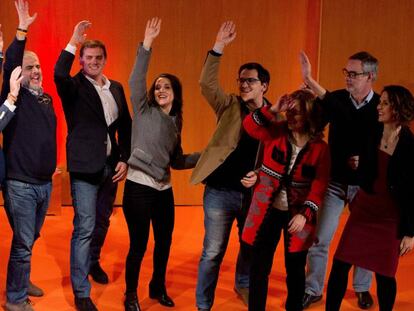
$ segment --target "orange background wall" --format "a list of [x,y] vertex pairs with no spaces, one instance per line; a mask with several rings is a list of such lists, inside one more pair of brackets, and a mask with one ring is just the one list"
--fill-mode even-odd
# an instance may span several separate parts
[[[298,52],[303,49],[310,55],[315,77],[318,70],[321,83],[329,89],[343,87],[343,80],[340,71],[345,64],[347,57],[357,51],[366,49],[380,59],[380,77],[375,89],[379,90],[384,84],[401,83],[414,90],[414,58],[411,54],[413,42],[409,40],[414,19],[414,1],[406,0],[307,0],[255,0],[105,0],[101,1],[83,0],[31,0],[30,12],[38,12],[39,16],[29,30],[27,47],[39,54],[43,70],[45,90],[53,95],[58,116],[59,166],[65,171],[65,146],[66,126],[53,81],[53,67],[60,51],[67,43],[77,22],[86,18],[93,23],[87,37],[100,39],[106,43],[109,57],[105,71],[106,75],[122,83],[129,98],[127,81],[134,59],[137,45],[143,38],[144,27],[148,17],[159,16],[163,21],[161,33],[153,45],[153,55],[148,77],[150,83],[159,72],[170,72],[180,77],[184,88],[184,114],[183,147],[186,152],[192,152],[204,148],[215,128],[215,117],[200,93],[198,83],[199,74],[207,51],[212,47],[219,25],[226,20],[233,20],[237,26],[237,39],[225,50],[220,74],[221,84],[226,91],[237,92],[236,77],[239,65],[249,61],[260,62],[271,71],[271,84],[267,96],[272,102],[281,94],[295,90],[301,83]],[[177,204],[202,204],[202,186],[190,186],[188,182],[191,171],[173,172],[173,184]],[[0,0],[0,17],[6,45],[12,40],[17,23],[17,17],[12,0]],[[62,199],[64,204],[71,204],[67,173],[62,173]],[[118,192],[117,204],[122,200],[122,184]],[[72,73],[79,71],[77,62]]]

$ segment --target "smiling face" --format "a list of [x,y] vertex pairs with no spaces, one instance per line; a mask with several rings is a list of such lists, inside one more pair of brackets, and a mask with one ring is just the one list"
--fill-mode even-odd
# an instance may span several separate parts
[[42,85],[42,73],[39,60],[36,54],[30,51],[26,51],[23,58],[22,67],[22,76],[24,77],[22,83],[26,87],[35,90],[39,90]]
[[155,100],[158,104],[163,110],[170,110],[172,106],[174,99],[174,94],[171,82],[168,78],[164,77],[161,77],[156,80],[155,85],[154,94]]
[[395,112],[394,111],[389,100],[388,94],[384,91],[381,95],[380,100],[380,102],[377,107],[378,113],[378,121],[384,123],[384,124],[388,123],[392,123],[396,122]]
[[263,96],[267,89],[267,84],[260,81],[258,77],[258,73],[256,69],[245,69],[240,72],[238,82],[239,80],[239,94],[243,101],[248,102],[261,102]]
[[304,132],[306,123],[306,114],[304,105],[301,104],[299,100],[295,100],[295,106],[291,109],[286,111],[286,115],[288,127],[292,132],[297,132],[301,133]]
[[105,58],[103,49],[99,47],[95,47],[93,48],[86,48],[83,50],[83,54],[80,58],[80,64],[82,67],[83,73],[93,79],[96,80],[102,77],[103,72],[106,62],[106,58]]

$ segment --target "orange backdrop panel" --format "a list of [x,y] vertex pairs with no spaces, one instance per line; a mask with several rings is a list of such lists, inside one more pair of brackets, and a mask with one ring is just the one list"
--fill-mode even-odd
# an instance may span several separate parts
[[[270,70],[272,76],[268,98],[272,101],[281,94],[295,90],[301,83],[299,67],[297,59],[299,50],[304,49],[310,54],[313,64],[317,64],[318,54],[320,14],[320,1],[306,1],[262,0],[258,1],[236,0],[173,0],[169,1],[155,0],[103,1],[81,0],[63,1],[45,0],[39,1],[31,0],[30,5],[30,12],[38,12],[38,18],[29,30],[27,48],[38,53],[43,69],[45,90],[53,96],[58,117],[59,166],[65,171],[65,146],[66,127],[60,103],[53,82],[53,67],[61,49],[65,47],[77,22],[86,18],[93,23],[87,37],[100,39],[106,43],[108,51],[108,60],[105,73],[108,77],[121,81],[129,98],[127,81],[134,59],[138,42],[142,41],[145,24],[148,18],[158,15],[163,21],[161,33],[153,45],[154,50],[148,76],[149,84],[160,72],[171,72],[181,79],[184,90],[184,113],[183,146],[185,152],[193,152],[204,148],[214,130],[216,121],[213,113],[200,93],[198,83],[199,76],[206,53],[213,45],[218,28],[224,20],[233,20],[237,25],[237,38],[225,51],[220,76],[222,85],[228,92],[237,92],[236,78],[238,69],[241,64],[250,61],[258,61]],[[193,205],[202,203],[202,186],[191,186],[188,182],[191,171],[172,172],[176,204],[189,204]],[[6,45],[12,40],[17,23],[17,16],[12,0],[1,0],[0,15]],[[67,173],[63,173],[62,197],[64,204],[71,204],[68,178]],[[123,188],[121,184],[116,203],[121,202]],[[73,70],[74,75],[80,68],[76,61]]]

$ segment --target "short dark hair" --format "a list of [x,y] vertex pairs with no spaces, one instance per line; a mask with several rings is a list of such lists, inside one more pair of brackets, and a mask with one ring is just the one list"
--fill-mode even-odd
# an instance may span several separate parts
[[389,102],[397,120],[398,123],[404,124],[408,123],[414,119],[414,98],[411,92],[406,88],[402,86],[398,85],[388,85],[383,88],[382,93],[385,92],[387,93]]
[[268,86],[270,82],[270,75],[268,70],[264,68],[261,64],[253,62],[249,62],[251,63],[246,63],[240,66],[238,73],[239,77],[241,73],[241,72],[246,69],[249,70],[256,70],[258,73],[258,77],[261,82],[262,83],[266,83]]
[[373,73],[373,78],[374,82],[377,78],[379,61],[374,56],[369,53],[365,51],[361,51],[350,56],[348,60],[357,60],[361,61],[363,70],[363,72],[368,73]]
[[172,91],[173,89],[174,98],[171,109],[169,115],[176,116],[176,123],[179,130],[181,133],[183,118],[183,105],[182,86],[180,80],[174,75],[167,73],[163,73],[154,79],[154,80],[147,95],[149,103],[149,105],[158,106],[158,104],[155,99],[155,93],[156,81],[160,78],[164,78],[168,79],[171,83]]
[[84,52],[84,49],[89,48],[100,48],[104,51],[103,52],[105,59],[107,58],[107,52],[104,43],[98,40],[87,40],[83,42],[80,49],[80,57],[82,57]]

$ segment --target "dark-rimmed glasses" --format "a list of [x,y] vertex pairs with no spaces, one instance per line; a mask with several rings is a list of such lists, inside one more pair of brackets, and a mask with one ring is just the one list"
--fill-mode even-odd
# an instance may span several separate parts
[[353,71],[349,71],[345,68],[343,68],[342,71],[343,75],[347,78],[355,79],[359,76],[367,75],[369,73],[367,72],[358,72],[360,73]]
[[250,86],[251,85],[257,82],[260,82],[260,79],[256,78],[238,78],[237,81],[238,84],[241,85],[245,82]]

